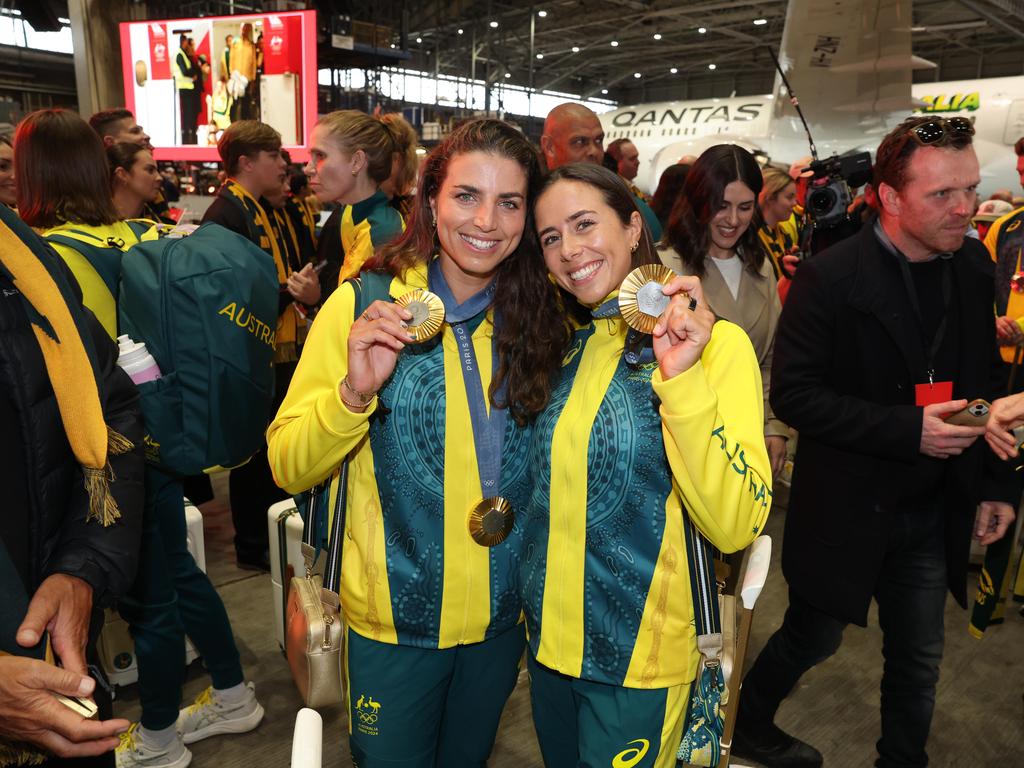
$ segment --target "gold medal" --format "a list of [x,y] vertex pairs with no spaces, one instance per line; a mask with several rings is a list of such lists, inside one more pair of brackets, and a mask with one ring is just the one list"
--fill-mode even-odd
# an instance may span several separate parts
[[474,541],[482,546],[492,547],[504,541],[512,531],[514,523],[514,512],[508,501],[504,497],[497,496],[487,498],[476,504],[470,513],[468,524],[470,534]]
[[620,311],[623,318],[630,327],[645,334],[651,334],[659,318],[669,305],[671,298],[662,292],[662,287],[670,282],[676,275],[669,267],[660,264],[645,264],[631,271],[621,285],[618,300]]
[[421,289],[417,289],[404,294],[396,300],[396,304],[404,308],[413,315],[406,329],[408,333],[414,337],[414,343],[422,343],[434,337],[440,330],[444,322],[445,312],[443,303],[439,297],[428,291]]

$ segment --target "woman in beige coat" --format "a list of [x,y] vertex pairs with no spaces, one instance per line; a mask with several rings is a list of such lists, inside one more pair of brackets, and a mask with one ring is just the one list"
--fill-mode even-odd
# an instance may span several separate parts
[[764,433],[773,473],[777,476],[785,461],[789,429],[774,416],[768,400],[774,339],[781,308],[773,268],[761,247],[752,221],[758,216],[757,197],[762,185],[762,173],[750,152],[734,145],[716,145],[705,151],[693,166],[671,214],[659,255],[664,263],[680,274],[696,275],[701,278],[705,299],[717,317],[736,323],[747,332],[759,361],[763,386],[765,421]]

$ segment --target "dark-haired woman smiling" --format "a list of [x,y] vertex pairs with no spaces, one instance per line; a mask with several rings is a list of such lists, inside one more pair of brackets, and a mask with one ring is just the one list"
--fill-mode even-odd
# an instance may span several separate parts
[[723,144],[711,147],[700,156],[689,172],[682,193],[673,210],[665,236],[666,245],[658,252],[663,262],[681,274],[695,275],[701,278],[707,304],[717,317],[732,321],[744,329],[750,338],[759,362],[763,386],[764,434],[774,476],[783,468],[789,431],[785,424],[775,418],[768,401],[774,338],[781,307],[774,269],[759,241],[757,230],[761,219],[756,200],[763,184],[761,171],[752,155],[741,147]]
[[644,345],[632,345],[620,305],[620,287],[633,268],[658,262],[656,252],[629,190],[615,174],[590,163],[558,167],[546,180],[534,210],[546,268],[576,316],[575,331],[566,345],[561,375],[534,430],[529,459],[535,485],[523,523],[525,552],[520,578],[529,634],[529,663],[534,720],[545,764],[550,768],[620,765],[673,768],[698,659],[685,537],[686,517],[721,551],[732,552],[747,546],[762,528],[770,506],[770,471],[762,435],[761,389],[757,362],[743,330],[727,322],[714,322],[696,277],[675,277],[661,290],[672,298]]

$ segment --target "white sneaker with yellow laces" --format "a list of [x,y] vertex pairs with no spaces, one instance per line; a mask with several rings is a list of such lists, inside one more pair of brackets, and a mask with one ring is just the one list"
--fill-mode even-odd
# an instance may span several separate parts
[[186,745],[215,735],[248,732],[257,727],[263,718],[264,710],[255,697],[254,686],[251,682],[246,684],[246,694],[238,701],[228,702],[223,700],[211,686],[200,694],[191,705],[181,710],[175,727]]
[[138,723],[133,723],[128,731],[121,735],[121,741],[115,752],[116,768],[187,768],[192,761],[192,754],[185,746],[182,738],[178,736],[162,747],[156,746],[145,738],[145,732]]

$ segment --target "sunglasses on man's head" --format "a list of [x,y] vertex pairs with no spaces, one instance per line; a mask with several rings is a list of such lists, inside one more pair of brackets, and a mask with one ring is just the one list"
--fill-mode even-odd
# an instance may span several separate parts
[[969,119],[961,117],[937,118],[913,127],[909,130],[908,134],[923,146],[938,144],[948,139],[954,140],[958,138],[972,136],[975,132],[974,125]]

